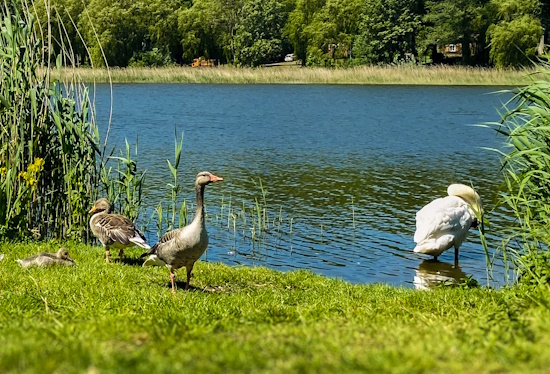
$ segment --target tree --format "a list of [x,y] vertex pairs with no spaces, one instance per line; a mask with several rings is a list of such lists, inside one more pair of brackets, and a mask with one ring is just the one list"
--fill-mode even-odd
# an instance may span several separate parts
[[353,50],[355,57],[370,63],[391,63],[397,60],[404,60],[407,53],[417,56],[416,38],[422,26],[423,4],[422,0],[372,0],[365,4],[364,13],[359,27],[359,31]]
[[284,34],[290,41],[294,48],[294,52],[298,59],[302,60],[302,65],[306,65],[306,59],[310,36],[306,29],[313,21],[315,13],[321,9],[325,4],[327,0],[297,0],[296,7],[289,15],[288,21],[285,27]]
[[427,13],[425,18],[425,22],[432,25],[427,36],[430,43],[442,45],[460,42],[462,46],[462,60],[463,64],[471,64],[471,59],[470,46],[473,41],[477,42],[479,49],[483,47],[480,44],[484,43],[484,36],[489,24],[485,16],[484,8],[489,0],[438,0],[426,2]]
[[362,0],[328,0],[324,6],[315,14],[314,18],[310,25],[304,29],[304,33],[307,37],[308,41],[307,58],[307,64],[319,64],[323,60],[331,59],[332,60],[347,57],[351,57],[351,49],[356,35],[358,31],[359,23],[361,16],[362,4]]
[[150,24],[148,16],[146,3],[142,1],[124,0],[91,0],[81,16],[79,22],[79,27],[82,31],[88,45],[93,63],[97,66],[104,65],[102,49],[109,66],[126,66],[136,51],[141,51],[147,44],[147,25]]
[[529,63],[532,58],[534,57],[543,31],[540,19],[537,17],[541,9],[539,0],[517,0],[499,1],[493,0],[499,16],[500,22],[491,26],[488,31],[488,37],[491,46],[490,55],[491,59],[497,67],[521,66]]
[[35,6],[31,8],[37,18],[36,27],[40,27],[40,34],[45,38],[48,34],[48,30],[51,30],[52,46],[56,55],[63,49],[67,52],[67,55],[74,59],[75,66],[85,62],[88,58],[86,50],[82,41],[78,34],[76,26],[81,15],[88,1],[51,0],[49,10],[44,6]]
[[282,56],[282,28],[285,22],[285,16],[282,6],[278,0],[248,0],[245,4],[242,10],[243,18],[236,29],[235,40],[235,62],[240,65],[246,65],[257,66],[263,63],[275,61],[279,60]]
[[183,62],[183,50],[180,35],[178,32],[178,21],[180,12],[186,9],[192,4],[187,0],[151,0],[148,4],[147,12],[150,18],[150,22],[148,25],[148,41],[150,44],[146,50],[156,50],[161,51],[171,59],[179,63]]

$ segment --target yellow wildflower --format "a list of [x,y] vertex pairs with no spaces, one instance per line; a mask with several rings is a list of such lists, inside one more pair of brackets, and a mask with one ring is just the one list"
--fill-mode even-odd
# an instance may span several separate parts
[[7,168],[5,167],[0,167],[0,175],[3,175],[7,173]]
[[34,164],[37,168],[38,173],[44,169],[45,161],[44,159],[40,158],[36,158],[35,157]]
[[28,180],[29,177],[27,172],[20,172],[18,176],[20,178],[26,180]]

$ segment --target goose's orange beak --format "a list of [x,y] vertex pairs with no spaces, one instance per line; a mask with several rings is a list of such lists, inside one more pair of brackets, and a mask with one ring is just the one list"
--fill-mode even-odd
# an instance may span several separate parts
[[95,212],[96,210],[95,204],[93,207],[92,205],[92,208],[87,212],[90,214]]
[[218,182],[223,181],[223,178],[219,177],[215,175],[211,174],[210,179],[211,182]]

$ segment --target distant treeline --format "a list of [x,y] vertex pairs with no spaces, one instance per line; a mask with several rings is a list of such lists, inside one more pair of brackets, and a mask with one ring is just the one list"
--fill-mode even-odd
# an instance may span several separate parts
[[324,66],[418,62],[457,62],[461,64],[504,67],[525,65],[544,49],[540,39],[550,23],[550,0],[441,0],[437,1],[409,0],[51,0],[51,10],[46,12],[42,3],[36,2],[35,9],[39,26],[45,36],[49,27],[59,47],[69,51],[78,65],[111,66],[164,66],[174,64],[189,64],[199,56],[239,66],[256,66],[266,63],[282,61],[286,54],[294,53],[296,59],[309,66]]

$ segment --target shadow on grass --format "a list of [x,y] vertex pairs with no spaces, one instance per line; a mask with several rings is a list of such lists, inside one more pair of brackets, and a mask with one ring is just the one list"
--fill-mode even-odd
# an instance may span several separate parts
[[[228,287],[218,286],[206,286],[202,288],[194,286],[191,283],[187,291],[185,290],[186,282],[182,281],[177,281],[177,279],[175,283],[176,287],[176,292],[193,292],[216,293],[229,293],[232,291]],[[165,286],[166,288],[171,289],[171,284],[169,281]]]
[[144,262],[143,259],[137,258],[133,258],[123,257],[122,259],[118,258],[117,258],[113,261],[116,263],[121,263],[126,265],[135,266],[142,266],[143,262]]

